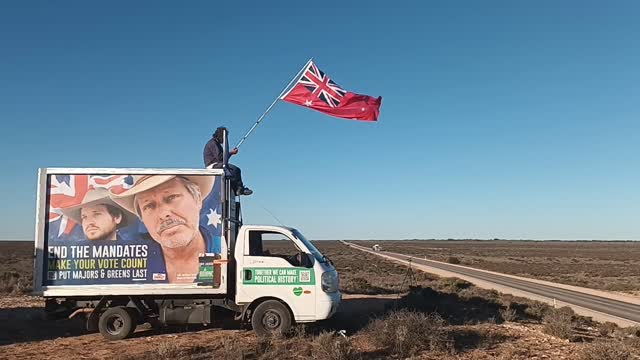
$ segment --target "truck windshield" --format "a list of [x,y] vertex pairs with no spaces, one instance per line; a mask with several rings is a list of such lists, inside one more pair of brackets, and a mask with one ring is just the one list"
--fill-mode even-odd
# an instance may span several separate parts
[[326,262],[327,260],[314,245],[301,234],[298,230],[294,229],[293,228],[292,234],[303,243],[312,254],[316,260],[317,261],[322,262]]

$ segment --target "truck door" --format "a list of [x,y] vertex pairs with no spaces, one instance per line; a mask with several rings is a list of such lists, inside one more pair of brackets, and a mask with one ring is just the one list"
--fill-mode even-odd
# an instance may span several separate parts
[[284,301],[290,306],[296,320],[315,320],[316,277],[313,258],[303,251],[304,247],[288,234],[275,231],[256,230],[246,229],[244,240],[244,254],[242,263],[238,265],[238,293],[237,302],[248,303],[262,297],[275,297]]

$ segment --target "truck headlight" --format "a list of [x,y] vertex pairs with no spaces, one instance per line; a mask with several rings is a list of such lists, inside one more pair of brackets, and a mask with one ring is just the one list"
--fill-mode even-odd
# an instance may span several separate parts
[[321,286],[323,291],[329,293],[334,293],[338,291],[339,284],[339,280],[338,276],[337,271],[328,271],[323,273],[321,277]]

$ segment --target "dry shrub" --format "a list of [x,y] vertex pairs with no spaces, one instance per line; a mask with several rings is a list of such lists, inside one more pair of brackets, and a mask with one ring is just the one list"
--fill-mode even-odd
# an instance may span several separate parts
[[530,317],[536,320],[541,320],[549,313],[554,309],[551,306],[545,303],[538,301],[531,301],[525,309],[525,314]]
[[376,319],[369,324],[367,331],[375,342],[384,348],[389,353],[404,357],[415,355],[421,351],[426,350],[440,350],[449,349],[452,344],[451,338],[445,330],[446,322],[437,314],[427,314],[418,312],[403,310],[391,311],[386,317]]
[[13,272],[4,272],[0,273],[0,293],[11,294],[22,294],[30,292],[33,280],[20,274],[12,271]]
[[360,354],[356,350],[352,345],[347,337],[337,336],[334,331],[328,332],[323,331],[313,339],[312,346],[314,359],[323,360],[353,360],[361,358]]
[[286,348],[286,340],[284,335],[280,333],[276,333],[271,336],[259,337],[256,344],[256,353],[265,359],[272,358],[269,356],[274,356],[280,353],[279,349]]
[[177,344],[173,341],[168,340],[164,340],[159,344],[155,351],[155,355],[156,355],[161,359],[172,359],[176,358],[180,354],[180,350]]
[[618,325],[612,322],[604,322],[606,323],[602,323],[598,324],[598,330],[601,336],[607,336],[611,334],[618,329]]
[[640,326],[635,326],[631,327],[627,327],[623,329],[623,331],[625,334],[637,337],[640,337]]
[[434,287],[442,291],[452,293],[458,293],[462,290],[473,287],[475,286],[471,283],[466,281],[458,278],[443,278],[436,283]]
[[[256,355],[258,359],[292,359],[301,356],[311,357],[311,345],[306,337],[300,335],[299,329],[292,336],[288,336],[291,334],[284,334],[278,333],[268,337],[259,337],[256,346],[256,351],[251,354]],[[236,354],[241,352],[242,348],[240,351],[236,351]],[[231,360],[236,358],[227,358]]]
[[241,346],[239,342],[233,339],[229,338],[224,338],[222,345],[221,352],[221,358],[225,360],[235,360],[244,358],[243,354],[245,349]]
[[306,338],[307,334],[307,326],[304,324],[296,324],[292,329],[290,333],[290,336],[295,339],[302,340]]
[[461,263],[460,259],[456,257],[450,256],[449,258],[448,256],[447,262],[451,264],[461,264]]
[[488,300],[497,301],[501,298],[501,294],[498,291],[480,288],[475,286],[470,287],[466,288],[459,291],[458,294],[460,297],[467,300],[475,297],[484,299]]
[[578,354],[578,360],[632,360],[634,357],[629,348],[622,343],[617,341],[596,341],[583,347]]
[[[394,276],[391,272],[391,276],[387,278],[380,276],[375,276],[375,285],[370,283],[366,278],[359,276],[355,276],[341,275],[340,284],[340,290],[348,294],[365,294],[369,295],[384,294],[393,294],[398,292],[397,288],[402,281],[402,278],[397,278],[401,275]],[[370,274],[361,274],[364,276],[374,276]]]
[[564,339],[568,339],[571,340],[573,336],[574,322],[574,316],[575,314],[571,308],[567,307],[563,307],[559,309],[555,309],[543,317],[544,329],[543,327],[544,332],[550,335]]
[[509,304],[504,308],[500,309],[500,315],[504,321],[507,321],[512,322],[517,320],[518,319],[517,312],[515,308],[513,308],[511,304]]
[[[196,360],[199,359],[207,359],[213,357],[213,349],[199,345],[183,345],[181,348],[174,339],[165,339],[157,345],[157,346],[153,351],[148,352],[141,356],[139,355],[131,356],[124,359],[130,360],[163,360],[188,359]],[[223,359],[227,360],[238,359],[239,353],[241,356],[242,352],[237,349],[235,351],[227,347],[229,340],[225,340],[223,350]],[[234,354],[234,356],[228,356],[228,354]]]
[[605,290],[612,291],[632,291],[637,290],[638,286],[636,283],[632,282],[625,281],[625,279],[615,279],[614,281],[607,283],[604,287]]
[[258,337],[256,345],[256,354],[261,355],[263,356],[268,354],[272,349],[274,347],[272,343],[272,339],[269,337]]

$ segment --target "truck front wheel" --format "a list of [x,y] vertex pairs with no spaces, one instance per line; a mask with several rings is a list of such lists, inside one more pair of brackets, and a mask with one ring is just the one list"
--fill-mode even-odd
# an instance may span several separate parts
[[292,323],[291,315],[287,307],[280,302],[275,300],[267,300],[256,307],[252,314],[251,321],[253,329],[258,336],[270,336],[279,333],[285,333],[290,330]]
[[135,324],[130,312],[124,307],[114,307],[106,310],[100,317],[98,325],[100,333],[108,340],[121,340],[131,335],[135,329]]

